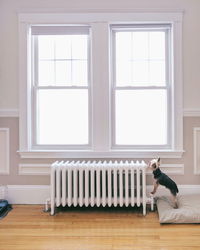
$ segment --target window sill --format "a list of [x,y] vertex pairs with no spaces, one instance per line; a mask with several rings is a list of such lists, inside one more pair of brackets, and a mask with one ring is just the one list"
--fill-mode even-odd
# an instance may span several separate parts
[[20,153],[21,158],[37,158],[39,159],[44,158],[48,158],[52,159],[57,158],[65,158],[63,159],[72,158],[76,158],[74,159],[83,158],[91,158],[95,159],[100,158],[132,158],[153,158],[157,157],[166,158],[181,158],[184,152],[183,150],[178,150],[174,151],[170,150],[131,150],[127,151],[119,150],[115,150],[104,152],[97,152],[89,150],[57,150],[33,150],[29,151],[18,151],[19,155]]

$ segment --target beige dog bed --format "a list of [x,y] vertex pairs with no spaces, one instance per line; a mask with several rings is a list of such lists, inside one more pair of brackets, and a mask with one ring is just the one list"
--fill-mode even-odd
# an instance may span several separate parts
[[171,203],[170,197],[162,196],[157,198],[156,200],[160,223],[200,223],[200,194],[196,194],[192,195],[179,195],[178,198],[179,209],[174,209],[172,206],[172,201]]

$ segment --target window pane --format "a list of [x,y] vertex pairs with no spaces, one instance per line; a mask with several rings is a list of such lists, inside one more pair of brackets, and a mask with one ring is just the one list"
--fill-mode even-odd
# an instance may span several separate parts
[[132,33],[130,32],[117,32],[116,35],[116,42],[115,40],[116,48],[116,61],[118,62],[122,61],[126,61],[126,62],[131,60],[131,53],[132,37]]
[[133,80],[131,81],[135,84],[133,85],[150,85],[148,84],[149,78],[148,79],[149,75],[149,65],[148,61],[133,61],[132,64],[132,76],[133,74],[132,78]]
[[165,37],[165,32],[163,31],[117,31],[115,38],[115,53],[114,57],[116,61],[115,64],[115,80],[117,86],[163,86],[166,84],[165,57],[166,50]]
[[72,62],[72,80],[73,84],[81,86],[79,85],[87,85],[88,72],[87,67],[87,61],[82,61],[76,60]]
[[56,35],[58,36],[54,36],[55,42],[55,59],[71,59],[71,41],[70,37],[72,36],[66,35]]
[[56,72],[56,84],[59,85],[71,85],[71,61],[57,61],[55,62],[56,68],[55,66]]
[[167,144],[167,94],[166,90],[157,90],[117,90],[116,93],[116,132],[116,144],[121,145],[163,145]]
[[[165,61],[150,61],[149,64],[149,83],[151,83],[155,85],[164,85],[165,81]],[[158,83],[159,84],[154,84],[154,83]]]
[[143,60],[148,60],[149,56],[149,32],[145,32],[139,31],[141,32],[131,32],[132,36],[132,59],[135,60],[140,60],[145,61]]
[[39,62],[38,73],[38,78],[40,85],[40,86],[53,85],[55,81],[55,75],[54,62],[52,61],[41,61]]
[[154,59],[165,60],[165,32],[161,31],[163,32],[150,32],[149,35],[149,57],[152,61]]
[[88,90],[54,90],[43,90],[38,90],[37,117],[37,144],[57,144],[61,145],[66,144],[88,144]]
[[86,61],[87,57],[88,50],[87,45],[88,41],[87,40],[88,37],[85,35],[73,35],[72,37],[71,35],[72,52],[72,59],[85,59]]
[[38,36],[38,56],[39,60],[43,60],[52,59],[54,58],[54,36],[50,36],[40,35],[42,36]]

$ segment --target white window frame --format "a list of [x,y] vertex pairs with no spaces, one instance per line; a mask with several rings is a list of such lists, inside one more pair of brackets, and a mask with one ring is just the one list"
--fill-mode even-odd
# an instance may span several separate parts
[[[182,70],[182,11],[168,12],[147,12],[124,13],[63,13],[51,14],[45,13],[41,14],[31,13],[19,14],[19,84],[20,88],[19,95],[19,119],[20,139],[19,152],[22,158],[149,158],[159,156],[165,158],[181,158],[183,151],[183,121]],[[112,110],[111,91],[112,93],[110,74],[110,25],[120,23],[152,23],[170,23],[173,27],[173,44],[174,49],[172,52],[173,57],[172,59],[174,68],[173,77],[173,84],[171,93],[173,110],[172,119],[173,128],[172,129],[172,147],[169,149],[156,149],[151,148],[147,149],[118,149],[112,147],[112,138],[111,134],[112,128]],[[32,105],[31,100],[31,83],[30,74],[31,70],[30,66],[30,25],[44,24],[48,25],[55,24],[77,24],[90,25],[92,32],[92,37],[91,42],[92,46],[91,65],[92,70],[91,89],[91,148],[73,149],[59,149],[34,149],[30,143],[32,118],[30,110]],[[103,50],[98,49],[102,46]]]
[[[31,63],[32,67],[31,82],[31,89],[32,95],[31,94],[32,101],[31,99],[32,106],[30,111],[32,114],[32,124],[33,124],[30,141],[29,142],[30,147],[34,150],[49,149],[53,150],[64,149],[72,149],[76,150],[85,149],[90,149],[91,147],[91,123],[92,119],[91,114],[91,82],[90,77],[91,79],[90,64],[90,37],[91,35],[89,31],[88,44],[88,49],[87,53],[88,57],[88,73],[87,71],[88,79],[88,85],[86,86],[39,86],[38,79],[36,79],[35,80],[35,76],[38,78],[38,72],[34,69],[36,68],[37,70],[38,66],[38,58],[37,54],[38,48],[38,37],[31,37],[31,45],[30,45],[32,49],[31,54],[32,54]],[[63,89],[84,89],[88,91],[88,143],[86,144],[71,144],[73,145],[67,144],[63,145],[41,144],[37,144],[36,140],[37,134],[36,128],[37,126],[36,122],[37,112],[36,108],[37,106],[37,93],[39,89],[56,89],[54,90]],[[77,28],[77,26],[74,26],[69,25],[68,27],[64,26],[67,28],[71,28],[70,29],[72,33],[74,27]],[[45,33],[45,27],[43,25],[41,33]],[[90,30],[90,26],[83,26],[83,30],[85,28],[89,30]],[[59,33],[60,31],[61,26],[58,25]],[[55,28],[54,32],[56,35],[56,25]],[[81,26],[78,26],[80,30],[81,33]]]
[[[171,149],[173,140],[172,139],[172,130],[173,126],[170,121],[172,120],[172,116],[173,114],[171,105],[172,101],[171,92],[171,86],[173,71],[172,64],[171,66],[172,53],[171,44],[173,43],[172,38],[172,28],[171,23],[159,24],[154,24],[144,23],[141,25],[134,24],[132,25],[113,25],[111,28],[111,58],[112,64],[111,62],[112,72],[111,82],[112,88],[112,113],[112,132],[111,130],[112,138],[112,149],[139,149],[143,150],[154,149],[156,150],[161,149]],[[158,89],[165,89],[167,92],[167,107],[168,105],[167,112],[167,145],[139,145],[135,144],[131,145],[121,145],[116,144],[115,140],[116,136],[116,119],[115,115],[116,111],[116,105],[115,98],[117,90],[139,90]],[[166,66],[166,86],[140,86],[142,87],[136,86],[116,86],[116,71],[115,64],[116,66],[115,51],[115,38],[116,32],[125,30],[132,31],[136,30],[141,31],[147,31],[151,30],[160,31],[164,31],[166,34],[166,48],[165,46],[166,54],[166,60],[165,58]],[[151,121],[154,122],[156,121]]]

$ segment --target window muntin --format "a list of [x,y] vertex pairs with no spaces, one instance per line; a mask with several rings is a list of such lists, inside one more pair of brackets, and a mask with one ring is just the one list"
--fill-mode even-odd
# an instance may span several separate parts
[[170,148],[172,143],[171,132],[171,118],[170,71],[170,33],[171,25],[156,26],[144,25],[141,27],[140,25],[128,26],[123,26],[111,25],[112,37],[112,64],[113,68],[112,81],[112,95],[113,103],[112,112],[113,116],[112,129],[112,143],[113,147],[150,148]]
[[33,106],[33,116],[34,125],[32,131],[32,142],[33,146],[40,146],[45,145],[55,147],[55,145],[62,146],[75,146],[79,147],[89,145],[91,140],[89,131],[90,127],[90,93],[89,52],[89,27],[78,27],[74,26],[62,27],[57,26],[50,27],[38,26],[34,26],[32,30],[32,49],[33,61],[32,70]]

